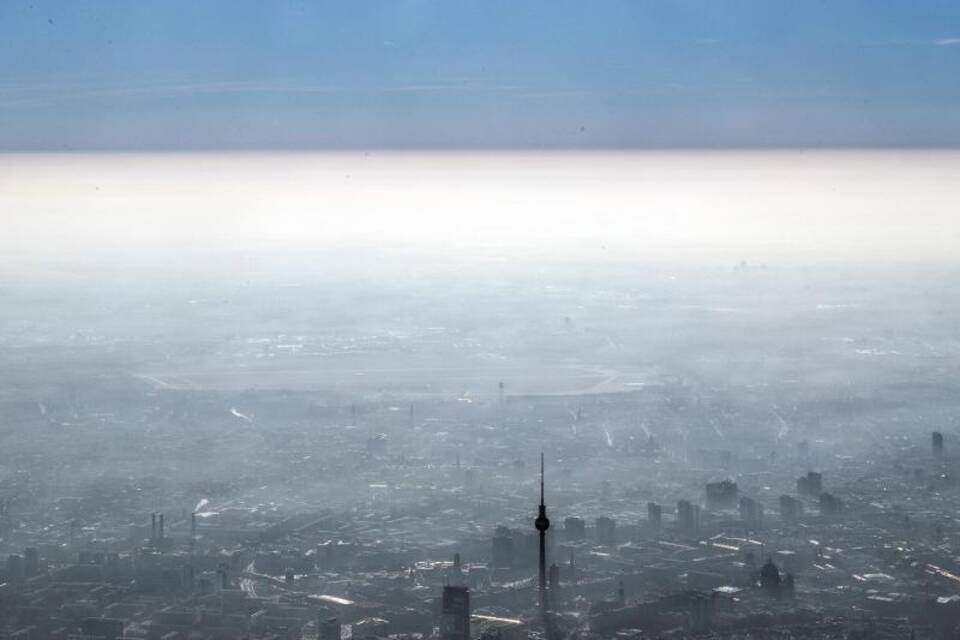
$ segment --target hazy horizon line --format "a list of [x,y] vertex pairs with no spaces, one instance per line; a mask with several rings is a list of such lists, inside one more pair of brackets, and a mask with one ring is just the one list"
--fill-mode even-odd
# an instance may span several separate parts
[[712,145],[695,146],[689,145],[611,146],[599,145],[576,146],[558,145],[530,146],[405,146],[401,145],[380,147],[343,145],[339,146],[172,146],[120,147],[109,146],[59,147],[0,147],[0,154],[8,155],[94,153],[285,153],[433,153],[573,153],[612,152],[617,153],[672,152],[852,152],[860,151],[883,152],[960,152],[960,145],[840,145],[806,145],[802,146],[766,145],[744,145],[740,146]]

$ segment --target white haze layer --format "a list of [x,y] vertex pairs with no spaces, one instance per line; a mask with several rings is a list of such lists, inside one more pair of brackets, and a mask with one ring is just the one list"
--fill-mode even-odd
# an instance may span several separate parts
[[335,258],[407,257],[438,267],[450,261],[585,262],[610,261],[707,263],[726,262],[953,262],[960,254],[960,153],[950,152],[742,152],[530,153],[368,153],[0,154],[0,264],[9,271],[35,264],[194,264],[205,259],[222,266],[238,260],[281,260],[292,255],[313,257],[319,264]]

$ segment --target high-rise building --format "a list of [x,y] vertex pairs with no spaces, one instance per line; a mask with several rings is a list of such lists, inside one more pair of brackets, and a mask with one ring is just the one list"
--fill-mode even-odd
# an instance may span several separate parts
[[24,573],[25,577],[33,577],[39,573],[39,555],[36,547],[27,547],[24,551]]
[[840,514],[843,510],[843,501],[829,493],[825,492],[820,494],[819,500],[820,514],[824,516],[835,516]]
[[760,576],[761,587],[766,594],[779,598],[780,592],[781,578],[779,570],[770,557],[761,569]]
[[684,533],[689,534],[695,533],[699,530],[700,522],[700,507],[687,500],[680,500],[677,504],[677,522],[679,530]]
[[752,530],[758,530],[762,527],[763,511],[763,505],[748,497],[742,497],[739,501],[739,509],[740,517],[746,527]]
[[781,594],[784,598],[791,599],[795,598],[795,580],[792,573],[787,573],[781,585]]
[[564,532],[567,539],[572,541],[581,540],[586,537],[586,526],[585,522],[582,518],[574,517],[567,517],[564,521]]
[[341,625],[337,617],[325,617],[319,616],[317,622],[318,628],[318,640],[340,640],[341,636]]
[[512,568],[514,563],[513,555],[513,536],[508,528],[501,526],[497,528],[492,540],[492,568],[508,569]]
[[595,519],[595,527],[597,543],[603,545],[612,545],[616,544],[616,522],[608,517],[602,516]]
[[218,564],[217,573],[219,585],[217,586],[222,590],[226,590],[229,585],[229,565],[222,562]]
[[792,524],[798,521],[803,512],[803,503],[791,496],[787,495],[781,495],[779,499],[779,508],[782,520],[786,524]]
[[450,567],[447,573],[447,581],[446,583],[452,586],[465,585],[465,579],[460,552],[454,554],[452,567]]
[[822,474],[811,471],[805,476],[797,479],[797,493],[804,496],[817,497],[822,493]]
[[193,590],[195,574],[193,565],[188,563],[183,565],[182,570],[182,585],[188,592]]
[[6,572],[9,579],[16,580],[21,580],[24,576],[24,564],[23,557],[17,554],[10,554],[7,559],[6,564]]
[[647,525],[651,533],[657,533],[660,531],[662,523],[662,508],[659,504],[652,502],[647,502]]
[[699,633],[707,632],[712,627],[716,603],[715,599],[706,594],[697,592],[689,592],[687,595],[689,607],[689,629],[694,632]]
[[462,586],[445,586],[443,590],[440,635],[441,640],[470,640],[470,613],[469,590]]
[[943,436],[941,432],[934,431],[931,436],[932,448],[932,452],[935,458],[941,458],[943,455],[944,447]]
[[735,507],[737,505],[738,491],[738,487],[736,483],[731,480],[725,480],[718,482],[706,483],[706,499],[708,509],[726,509]]

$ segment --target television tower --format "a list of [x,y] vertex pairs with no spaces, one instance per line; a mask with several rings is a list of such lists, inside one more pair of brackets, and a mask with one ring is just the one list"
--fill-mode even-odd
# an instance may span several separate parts
[[544,501],[544,455],[541,451],[540,488],[540,502],[538,511],[538,515],[534,522],[535,526],[539,533],[539,591],[540,607],[543,612],[546,612],[548,608],[546,588],[546,533],[550,525],[550,522],[546,514],[546,509]]

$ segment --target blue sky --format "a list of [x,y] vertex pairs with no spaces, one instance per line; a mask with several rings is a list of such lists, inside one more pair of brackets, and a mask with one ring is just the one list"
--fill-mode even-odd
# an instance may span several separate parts
[[960,3],[955,0],[579,0],[436,0],[297,2],[170,0],[147,2],[99,0],[95,2],[3,0],[0,13],[0,150],[101,149],[453,148],[874,147],[960,147]]

